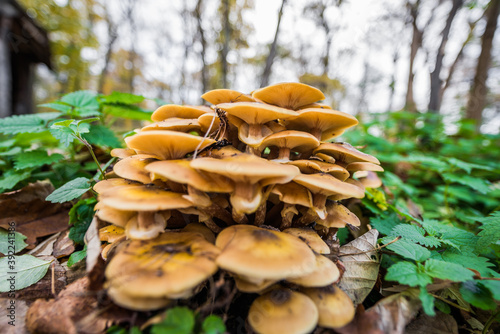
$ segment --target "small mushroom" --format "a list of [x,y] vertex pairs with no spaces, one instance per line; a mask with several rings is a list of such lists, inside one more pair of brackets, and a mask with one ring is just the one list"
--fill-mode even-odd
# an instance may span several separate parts
[[298,160],[289,161],[288,164],[294,165],[300,169],[301,173],[306,174],[327,173],[344,182],[350,175],[348,171],[343,167],[339,165],[332,163],[325,162],[317,160],[307,160],[302,159]]
[[269,287],[278,282],[277,280],[265,280],[258,284],[256,284],[237,276],[238,275],[233,275],[233,276],[237,289],[242,292],[247,293],[257,293],[261,294],[267,291]]
[[164,130],[183,132],[187,133],[191,132],[195,132],[199,134],[201,133],[200,126],[197,119],[168,118],[168,119],[144,126],[140,131]]
[[136,152],[134,150],[126,148],[116,148],[111,150],[110,154],[112,157],[116,157],[122,159],[136,154]]
[[216,90],[211,90],[203,94],[201,98],[213,105],[217,105],[223,103],[247,102],[255,102],[255,99],[248,95],[234,90],[226,89],[214,89]]
[[360,174],[364,172],[355,172],[355,176],[362,185],[363,187],[368,188],[377,188],[382,186],[382,181],[374,172],[370,171],[366,171],[366,174]]
[[152,183],[152,180],[150,174],[145,168],[148,164],[158,160],[148,155],[137,154],[123,159],[117,162],[113,168],[113,171],[120,177],[126,179],[140,182],[144,184]]
[[304,187],[294,182],[284,184],[276,185],[272,188],[271,193],[278,196],[279,202],[284,203],[283,208],[281,211],[282,221],[279,229],[284,229],[291,226],[293,217],[298,214],[298,212],[294,205],[300,205],[308,207],[312,207],[312,196],[310,192]]
[[289,228],[282,231],[286,233],[293,235],[297,237],[307,244],[313,251],[319,254],[330,254],[330,249],[328,246],[314,230],[310,228]]
[[248,315],[248,321],[254,331],[260,334],[277,334],[281,333],[294,334],[303,334],[312,332],[316,326],[319,319],[318,310],[314,303],[304,294],[287,289],[275,289],[257,298],[251,305]]
[[168,104],[160,107],[153,112],[151,119],[155,122],[159,122],[174,117],[188,119],[195,119],[205,113],[214,111],[208,107],[204,106],[198,106],[180,105]]
[[323,143],[313,151],[316,153],[322,153],[326,154],[335,158],[336,162],[342,162],[346,164],[350,164],[356,162],[368,162],[373,164],[380,165],[380,163],[378,159],[370,155],[364,153],[356,149],[351,145],[347,143]]
[[112,178],[110,179],[102,180],[96,183],[93,187],[93,189],[96,193],[100,194],[104,192],[112,189],[115,190],[120,188],[123,187],[138,186],[138,187],[142,186],[142,184],[135,181],[132,181],[119,178]]
[[133,216],[137,214],[137,211],[118,210],[104,205],[102,202],[98,202],[95,207],[96,212],[96,216],[100,219],[104,221],[120,227],[125,227],[127,223]]
[[327,216],[323,219],[318,220],[317,223],[323,226],[330,228],[342,228],[347,225],[356,226],[360,226],[360,221],[358,217],[343,205],[337,202],[332,201],[326,205],[327,212]]
[[306,275],[300,277],[288,278],[287,281],[305,287],[323,287],[331,284],[339,280],[340,276],[340,272],[337,266],[331,260],[324,256],[320,254],[316,254],[317,268],[312,272]]
[[289,109],[296,110],[306,105],[325,99],[324,94],[318,89],[308,85],[300,83],[281,83],[259,89],[252,92],[252,97],[260,100],[266,103]]
[[315,137],[310,134],[306,132],[298,131],[289,130],[285,131],[279,132],[266,137],[262,142],[260,148],[262,150],[267,147],[278,147],[279,151],[278,158],[273,161],[280,162],[285,162],[290,161],[290,156],[291,150],[298,152],[301,152],[311,150],[317,147],[320,143]]

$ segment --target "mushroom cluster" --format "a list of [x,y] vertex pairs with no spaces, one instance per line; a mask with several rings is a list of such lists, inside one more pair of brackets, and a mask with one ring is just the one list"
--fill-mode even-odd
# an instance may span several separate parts
[[364,197],[365,187],[379,187],[374,172],[384,171],[375,157],[361,152],[347,143],[331,141],[358,122],[354,117],[319,103],[325,97],[318,89],[299,83],[284,83],[266,87],[247,94],[225,89],[212,90],[202,96],[211,106],[164,105],[152,114],[152,123],[126,139],[127,149],[114,149],[111,154],[119,159],[105,181],[98,182],[93,189],[98,193],[97,218],[111,224],[100,231],[101,240],[106,241],[102,255],[109,260],[105,272],[107,293],[116,304],[126,308],[144,311],[166,307],[174,301],[191,298],[202,291],[206,282],[217,272],[227,273],[241,294],[253,294],[255,298],[249,309],[248,323],[256,333],[309,333],[316,327],[337,328],[348,324],[354,316],[354,306],[349,297],[335,285],[341,277],[342,265],[338,262],[336,233],[339,228],[356,228],[361,221],[339,201]]

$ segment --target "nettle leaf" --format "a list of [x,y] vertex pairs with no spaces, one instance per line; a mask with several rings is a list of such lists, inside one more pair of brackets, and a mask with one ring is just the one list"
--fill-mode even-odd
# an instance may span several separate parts
[[401,219],[398,217],[396,213],[391,213],[391,214],[383,216],[379,216],[371,218],[370,220],[370,224],[373,228],[377,229],[380,233],[385,235],[389,235],[393,229],[395,227],[399,224],[402,223]]
[[473,168],[474,169],[488,170],[489,171],[493,170],[494,169],[489,166],[466,162],[452,157],[451,158],[447,158],[448,162],[452,165],[465,171],[466,171],[469,175]]
[[47,130],[47,123],[51,120],[55,119],[61,115],[62,113],[50,112],[48,113],[42,113],[27,115],[17,115],[0,119],[0,133],[7,134],[30,133],[39,133]]
[[15,254],[19,252],[28,246],[24,241],[27,237],[22,234],[18,232],[12,231],[8,231],[0,227],[0,253],[5,255],[9,255]]
[[209,316],[205,318],[202,324],[202,334],[222,334],[226,333],[226,327],[223,320],[218,316],[214,315],[209,315]]
[[401,261],[395,264],[388,268],[387,273],[385,277],[386,280],[399,282],[400,284],[404,284],[408,285],[412,287],[419,286],[425,286],[432,283],[432,279],[429,275],[424,272],[423,268],[421,264],[416,265],[410,262]]
[[[387,246],[388,249],[393,251],[399,255],[412,260],[419,262],[425,261],[427,259],[431,256],[431,252],[427,249],[410,241],[403,239],[401,239]],[[392,237],[386,237],[382,239],[382,243],[386,243],[390,242]]]
[[478,234],[479,238],[477,244],[477,250],[481,253],[489,252],[489,245],[497,243],[500,238],[500,211],[496,211],[487,217],[477,218],[475,219],[483,224],[478,228],[481,230]]
[[73,130],[68,127],[60,127],[52,128],[51,126],[50,132],[53,136],[55,138],[60,141],[60,142],[63,146],[68,147],[76,138],[74,133]]
[[8,171],[4,173],[2,177],[0,177],[0,192],[4,192],[5,190],[9,190],[15,187],[18,183],[27,179],[31,177],[31,172],[29,171],[20,172],[12,170],[8,170]]
[[65,114],[69,114],[71,112],[72,108],[71,106],[65,103],[59,102],[60,101],[55,101],[55,102],[43,104],[38,105],[38,107],[41,107],[53,109],[61,112]]
[[65,158],[62,154],[55,153],[55,154],[48,155],[47,151],[39,149],[41,150],[36,150],[24,152],[18,155],[14,159],[14,165],[16,170],[24,169],[29,168],[39,167],[57,162]]
[[89,132],[84,134],[83,137],[85,139],[91,144],[103,147],[117,148],[123,146],[119,139],[115,136],[114,132],[105,126],[98,124],[91,124]]
[[73,113],[81,117],[96,116],[100,114],[99,110],[100,106],[97,98],[97,94],[93,92],[89,91],[77,91],[64,95],[61,99],[61,101],[69,105],[74,107]]
[[24,255],[20,256],[14,256],[13,260],[8,257],[0,258],[0,292],[7,292],[11,290],[11,282],[12,282],[15,290],[20,290],[36,283],[44,277],[52,261],[45,261],[37,258],[31,255]]
[[51,125],[50,130],[53,136],[61,142],[65,146],[69,146],[79,135],[87,133],[90,131],[90,123],[99,120],[98,118],[87,118],[89,119],[77,120],[66,120],[55,123]]
[[16,155],[22,152],[22,151],[21,147],[16,146],[6,151],[0,153],[0,157],[3,156],[9,156]]
[[462,282],[473,279],[474,274],[473,272],[465,268],[461,265],[453,263],[432,259],[428,259],[425,263],[425,271],[429,276],[441,279],[446,279],[458,282]]
[[419,297],[422,303],[422,306],[424,311],[427,315],[434,316],[436,314],[434,310],[435,299],[433,296],[429,294],[425,287],[421,287],[420,290]]
[[115,104],[136,104],[141,102],[144,101],[145,97],[140,95],[136,95],[128,93],[125,93],[114,91],[109,95],[105,96],[101,96],[100,98],[104,103]]
[[96,198],[89,198],[78,201],[72,208],[69,213],[69,222],[72,226],[70,229],[69,238],[78,244],[84,244],[84,237],[92,221],[94,214],[94,209],[96,202]]
[[57,189],[48,196],[45,200],[55,203],[61,203],[65,202],[70,201],[81,196],[91,189],[90,179],[84,177],[80,177],[68,182],[61,187]]
[[492,294],[492,297],[497,300],[500,301],[500,281],[488,280],[484,280],[480,282],[484,287],[488,288]]
[[453,173],[443,173],[442,176],[444,180],[449,182],[458,183],[469,187],[483,194],[487,194],[491,191],[489,183],[485,180],[480,178],[473,177],[468,175],[460,175]]
[[429,237],[425,237],[425,230],[421,227],[414,225],[404,224],[400,224],[395,226],[389,235],[397,236],[401,236],[404,238],[414,242],[414,243],[418,243],[427,247],[437,247],[441,245],[440,241],[436,238],[431,236]]
[[192,334],[194,331],[195,323],[195,319],[193,311],[186,307],[175,307],[166,311],[165,319],[161,323],[153,325],[151,329],[151,334],[163,334],[167,333],[186,334]]
[[432,231],[436,232],[439,239],[442,243],[449,245],[455,248],[460,251],[468,253],[474,251],[478,238],[477,236],[470,232],[466,231],[454,226],[447,225],[435,220],[425,220],[420,224],[428,231]]
[[470,254],[464,255],[455,253],[451,251],[446,251],[440,254],[440,259],[444,261],[459,264],[467,268],[473,269],[479,272],[481,276],[488,277],[493,277],[495,271],[489,267],[494,267],[494,264],[489,262],[488,258],[477,256],[474,254]]
[[448,169],[449,165],[445,162],[441,161],[440,159],[425,155],[417,154],[413,154],[409,156],[403,159],[403,160],[414,163],[416,162],[420,163],[429,169],[438,172],[442,172]]
[[491,291],[480,282],[471,280],[469,281],[463,282],[460,291],[464,300],[473,305],[484,310],[494,310],[497,306],[493,298]]

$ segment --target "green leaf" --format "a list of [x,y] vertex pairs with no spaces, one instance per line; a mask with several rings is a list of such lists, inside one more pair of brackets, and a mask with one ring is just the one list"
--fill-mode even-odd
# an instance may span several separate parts
[[426,314],[431,316],[435,316],[436,312],[435,314],[434,307],[435,299],[433,296],[429,294],[425,287],[421,287],[420,290],[419,297],[422,303],[422,305],[423,309]]
[[87,199],[83,199],[77,202],[71,209],[69,213],[69,222],[72,226],[70,229],[69,238],[74,241],[78,244],[84,244],[84,237],[87,230],[91,223],[92,219],[94,215],[94,209],[96,202],[97,202],[95,198],[89,198]]
[[18,232],[12,231],[8,231],[0,227],[0,253],[7,255],[11,255],[15,254],[19,252],[28,246],[24,241],[27,237],[22,234]]
[[26,115],[17,115],[0,119],[0,133],[8,134],[29,133],[37,133],[42,132],[47,130],[47,123],[51,120],[58,117],[62,114],[54,111],[49,113],[42,113]]
[[467,162],[451,157],[452,158],[447,158],[448,162],[454,166],[461,169],[465,171],[466,171],[469,175],[473,168],[474,169],[478,169],[490,171],[494,169],[490,167],[483,165],[472,163]]
[[100,114],[99,111],[100,106],[97,98],[97,94],[93,92],[89,91],[77,91],[64,95],[60,100],[74,107],[74,113],[78,116],[83,117],[96,116]]
[[432,283],[432,278],[423,271],[421,265],[418,266],[410,262],[401,261],[395,264],[388,268],[387,273],[385,279],[390,281],[394,281],[414,287],[417,286],[425,286]]
[[36,283],[44,277],[52,261],[44,261],[30,255],[23,255],[21,256],[9,256],[0,258],[0,292],[6,292],[10,291],[12,286],[16,290],[20,290]]
[[477,250],[481,253],[486,253],[490,250],[489,246],[496,243],[500,240],[500,211],[496,211],[487,217],[477,218],[475,219],[483,224],[478,228],[481,230],[478,234],[479,238],[477,244]]
[[461,175],[453,173],[443,173],[442,176],[446,181],[450,182],[457,183],[470,187],[470,188],[479,192],[482,194],[488,194],[491,190],[489,183],[486,180],[466,175]]
[[150,121],[151,119],[152,112],[141,109],[140,107],[127,105],[105,105],[103,113],[122,118],[139,120],[143,120]]
[[122,144],[115,135],[114,132],[105,126],[98,124],[90,126],[90,131],[82,136],[91,144],[103,147],[109,147],[114,148],[121,147]]
[[166,315],[164,320],[160,323],[152,326],[151,330],[151,334],[189,334],[193,333],[195,325],[195,319],[193,311],[186,307],[175,307],[166,311]]
[[70,114],[72,108],[70,105],[57,101],[55,101],[55,102],[43,104],[38,105],[38,107],[41,107],[53,109],[61,112],[65,114]]
[[12,148],[11,149],[0,153],[0,157],[3,156],[9,156],[16,155],[22,152],[22,148],[17,146]]
[[77,263],[81,261],[85,258],[87,254],[86,247],[84,247],[86,248],[80,251],[73,252],[70,256],[67,262],[68,267],[70,268]]
[[60,142],[63,146],[68,147],[76,138],[74,131],[68,127],[51,127],[50,132],[54,138],[55,138],[60,141]]
[[145,99],[144,96],[136,95],[128,93],[125,93],[114,91],[109,95],[105,96],[101,96],[101,98],[104,103],[113,104],[136,104],[141,102]]
[[497,306],[489,289],[485,287],[482,282],[471,280],[463,282],[460,291],[464,300],[475,306],[484,310],[494,310]]
[[475,270],[479,272],[482,276],[487,277],[492,277],[495,271],[488,267],[493,267],[494,263],[490,263],[488,258],[478,256],[474,254],[468,254],[466,255],[462,254],[458,254],[451,251],[447,251],[440,254],[441,260],[448,262],[459,264],[466,268],[470,268]]
[[449,166],[446,162],[444,162],[437,158],[428,155],[424,155],[417,153],[418,154],[413,154],[401,160],[411,162],[415,163],[416,161],[428,169],[438,172],[441,172],[446,170],[450,167]]
[[65,158],[63,155],[57,153],[49,155],[46,150],[38,150],[28,151],[18,155],[14,159],[14,165],[16,170],[24,169],[28,168],[39,167],[57,162]]
[[440,246],[441,242],[437,239],[433,237],[425,237],[425,230],[419,226],[406,224],[399,224],[391,231],[390,235],[395,236],[401,236],[415,243],[418,243],[424,246],[429,247],[435,247]]
[[492,294],[493,298],[499,301],[500,301],[500,281],[488,280],[482,280],[481,283],[484,287],[488,288]]
[[[431,252],[427,249],[410,241],[403,239],[401,239],[387,246],[387,248],[406,258],[419,262],[425,261],[427,259],[431,256]],[[391,241],[392,237],[387,237],[382,239],[382,242],[386,243]]]
[[397,215],[396,213],[391,213],[390,215],[380,216],[374,217],[370,219],[370,225],[379,231],[381,234],[388,235],[390,234],[394,227],[401,223],[401,221]]
[[11,190],[13,188],[20,182],[27,179],[31,176],[31,171],[17,172],[13,170],[9,170],[0,177],[0,192],[3,192],[7,190]]
[[429,276],[441,279],[447,279],[452,281],[461,282],[471,280],[474,276],[473,272],[469,270],[458,264],[443,261],[432,259],[428,259],[425,263],[425,271]]
[[226,332],[226,328],[224,323],[222,319],[218,316],[214,315],[209,315],[209,316],[205,318],[202,324],[202,334],[223,334]]
[[90,183],[90,179],[84,177],[80,177],[68,182],[61,187],[57,189],[48,196],[45,200],[55,203],[61,203],[65,202],[70,201],[81,196],[87,192],[91,187]]

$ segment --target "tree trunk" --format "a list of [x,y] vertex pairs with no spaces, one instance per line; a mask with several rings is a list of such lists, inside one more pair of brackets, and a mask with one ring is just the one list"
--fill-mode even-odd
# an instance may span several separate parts
[[117,27],[112,21],[111,17],[110,17],[108,8],[104,2],[105,18],[108,25],[108,37],[109,39],[107,44],[107,48],[105,56],[105,62],[101,74],[99,78],[98,89],[99,92],[103,93],[104,84],[109,70],[109,66],[112,54],[112,49],[116,40],[118,36],[117,31]]
[[263,73],[261,79],[261,87],[268,86],[272,67],[276,53],[277,44],[279,33],[281,20],[286,0],[282,0],[282,3],[279,11],[278,18],[274,39],[271,45],[269,54],[268,55]]
[[408,3],[408,6],[410,6],[410,14],[412,18],[412,39],[410,48],[409,71],[407,85],[407,91],[405,105],[405,109],[411,111],[416,111],[416,105],[414,99],[413,93],[414,71],[413,73],[414,66],[414,62],[416,55],[422,44],[423,32],[417,27],[418,9],[421,0],[417,0],[415,4]]
[[441,104],[441,91],[443,83],[440,77],[441,72],[443,63],[443,59],[445,54],[445,50],[448,39],[452,23],[458,11],[463,5],[463,0],[452,0],[453,4],[449,14],[447,18],[445,26],[442,33],[442,37],[441,41],[436,58],[435,68],[434,69],[430,76],[431,85],[430,90],[430,99],[429,103],[428,108],[431,112],[439,112]]
[[229,43],[231,32],[229,17],[229,0],[224,0],[223,4],[224,4],[223,10],[224,20],[224,35],[223,46],[221,55],[222,77],[222,84],[223,88],[228,88],[228,79],[227,81],[228,73],[228,68],[227,57],[229,49]]
[[497,26],[497,23],[500,10],[500,0],[491,0],[488,7],[487,22],[485,30],[481,39],[481,52],[477,62],[476,72],[469,94],[469,98],[466,109],[466,118],[471,119],[476,121],[477,129],[480,127],[482,118],[482,112],[486,104],[487,90],[486,82],[491,60],[491,54],[492,44]]
[[10,116],[12,113],[12,83],[11,60],[8,39],[8,33],[10,29],[11,19],[6,17],[0,18],[0,118]]
[[197,22],[198,35],[199,37],[202,48],[200,56],[202,63],[201,73],[202,89],[202,94],[208,90],[207,64],[205,59],[206,51],[206,40],[204,32],[202,25],[202,14],[203,0],[198,0],[195,10],[195,15]]

